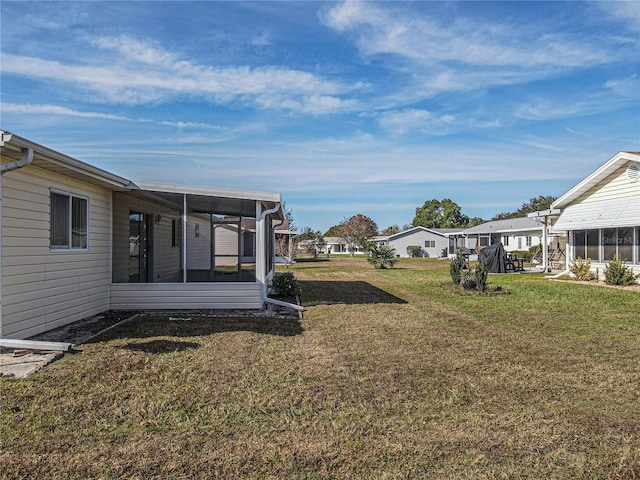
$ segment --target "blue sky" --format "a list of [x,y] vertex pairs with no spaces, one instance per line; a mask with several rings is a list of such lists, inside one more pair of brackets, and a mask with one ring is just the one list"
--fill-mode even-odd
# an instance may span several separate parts
[[131,179],[280,192],[298,224],[322,231],[358,212],[374,218],[380,228],[411,223],[416,209],[429,199],[453,198],[467,215],[488,218],[500,212],[513,211],[536,195],[560,195],[621,150],[640,150],[640,2],[516,2],[170,2],[166,1],[44,2],[1,1],[1,128]]

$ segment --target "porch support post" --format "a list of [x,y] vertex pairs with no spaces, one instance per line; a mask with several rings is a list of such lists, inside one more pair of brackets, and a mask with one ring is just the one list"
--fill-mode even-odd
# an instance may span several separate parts
[[265,247],[264,220],[262,217],[262,205],[260,201],[256,201],[256,257],[255,261],[256,265],[256,279],[264,286],[266,281],[265,262]]
[[542,244],[543,242],[542,250],[543,272],[547,272],[549,268],[548,261],[548,218],[546,215],[544,218],[543,231],[543,235]]
[[183,279],[183,283],[187,283],[187,194],[183,194],[183,202],[182,225],[182,261]]

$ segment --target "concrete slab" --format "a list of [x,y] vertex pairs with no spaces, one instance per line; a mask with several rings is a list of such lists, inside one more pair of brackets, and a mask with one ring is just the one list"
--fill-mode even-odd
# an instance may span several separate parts
[[16,357],[13,350],[7,349],[3,349],[0,353],[0,377],[24,378],[34,373],[63,355],[62,352],[49,352],[29,351]]

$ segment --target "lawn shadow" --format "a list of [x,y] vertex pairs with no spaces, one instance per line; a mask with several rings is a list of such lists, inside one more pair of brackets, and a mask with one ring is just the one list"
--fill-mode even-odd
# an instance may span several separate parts
[[159,354],[175,352],[181,352],[186,350],[199,348],[200,344],[193,342],[176,341],[162,339],[152,340],[140,343],[129,343],[120,348],[147,353]]
[[362,281],[299,281],[303,298],[302,302],[304,306],[308,306],[334,304],[374,304],[378,303],[387,304],[406,304],[408,302],[366,282]]
[[[205,316],[183,311],[172,316],[168,315],[150,313],[120,325],[99,335],[87,343],[101,342],[116,339],[139,339],[155,337],[176,337],[180,338],[206,336],[230,332],[249,332],[268,335],[281,336],[294,336],[302,334],[303,330],[299,319],[251,316]],[[153,353],[163,353],[157,350],[174,351],[182,349],[197,348],[199,344],[174,340],[154,340],[144,347]],[[141,343],[132,344],[131,348],[140,349]]]

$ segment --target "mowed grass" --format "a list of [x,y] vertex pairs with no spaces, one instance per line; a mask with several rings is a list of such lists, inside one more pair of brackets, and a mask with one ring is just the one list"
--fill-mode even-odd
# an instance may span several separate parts
[[511,293],[491,296],[462,295],[449,285],[448,262],[427,259],[403,260],[392,270],[375,270],[362,258],[332,258],[328,261],[298,262],[292,269],[301,283],[306,310],[303,320],[191,317],[191,321],[170,321],[165,317],[148,317],[111,331],[28,379],[0,381],[0,474],[4,478],[263,478],[273,479],[374,478],[640,478],[640,293],[585,285],[551,282],[538,275],[489,275],[490,286],[500,285]]

